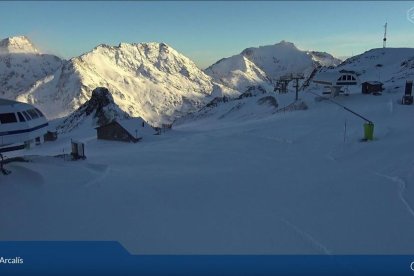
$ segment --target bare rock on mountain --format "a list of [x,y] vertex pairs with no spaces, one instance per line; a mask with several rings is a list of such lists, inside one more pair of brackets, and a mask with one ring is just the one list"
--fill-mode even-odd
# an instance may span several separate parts
[[57,128],[59,133],[64,133],[69,132],[80,125],[85,122],[89,123],[93,127],[95,127],[109,123],[116,119],[126,119],[131,117],[116,105],[112,96],[112,95],[108,89],[103,87],[98,87],[92,91],[92,95],[90,99],[79,107],[76,111],[69,115]]

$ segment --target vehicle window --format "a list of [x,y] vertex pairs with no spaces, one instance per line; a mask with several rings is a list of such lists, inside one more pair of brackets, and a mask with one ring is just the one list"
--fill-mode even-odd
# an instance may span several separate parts
[[13,123],[17,122],[17,119],[15,114],[13,113],[2,113],[4,114],[0,114],[0,121],[2,124]]
[[31,110],[27,110],[27,113],[32,117],[30,118],[35,119],[39,118],[39,116],[35,110],[33,109],[29,109]]
[[26,121],[22,114],[23,113],[17,112],[18,117],[20,122],[25,122]]
[[24,111],[22,112],[26,120],[29,121],[31,120],[31,118],[26,111]]
[[36,111],[40,117],[44,117],[44,115],[39,109],[35,108]]
[[356,80],[354,76],[352,76],[352,80]]

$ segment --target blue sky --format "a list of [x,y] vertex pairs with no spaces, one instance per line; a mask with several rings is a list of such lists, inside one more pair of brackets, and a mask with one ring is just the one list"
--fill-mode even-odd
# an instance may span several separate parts
[[116,45],[120,42],[165,42],[192,59],[203,68],[222,58],[237,54],[247,47],[274,44],[282,40],[294,42],[299,48],[324,51],[340,56],[348,56],[360,53],[366,50],[382,46],[383,25],[387,19],[389,27],[388,43],[389,47],[414,47],[414,24],[407,19],[407,11],[414,6],[414,1],[399,2],[375,1],[366,2],[312,1],[278,2],[236,1],[225,2],[215,1],[206,2],[194,1],[177,2],[147,1],[81,2],[77,1],[31,2],[0,2],[0,38],[17,35],[27,35],[44,51],[54,53],[66,59],[89,51],[98,44]]

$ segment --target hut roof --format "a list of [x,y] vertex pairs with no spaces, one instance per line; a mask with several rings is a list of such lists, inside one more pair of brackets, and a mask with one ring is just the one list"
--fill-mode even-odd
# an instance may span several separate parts
[[[316,75],[313,80],[314,83],[319,83],[329,85],[335,85],[339,84],[341,85],[345,84],[342,82],[356,82],[357,78],[356,73],[355,75],[352,71],[348,71],[342,70],[341,71],[337,71],[323,72],[316,74]],[[340,78],[345,75],[349,75],[353,76],[354,80],[342,80],[338,79]]]
[[371,85],[383,85],[383,83],[378,81],[367,81],[363,82]]
[[342,74],[338,72],[324,72],[317,74],[314,79],[315,82],[328,82],[333,84],[336,83],[337,80]]
[[14,101],[6,99],[0,99],[0,106],[3,105],[11,105],[19,103],[19,102]]
[[[107,125],[114,123],[117,123],[124,129],[132,136],[135,137],[138,133],[138,137],[142,137],[146,135],[151,135],[155,134],[155,131],[153,127],[148,124],[141,118],[130,118],[132,119],[115,120],[108,124]],[[103,125],[96,128],[104,127],[107,126]],[[144,127],[142,126],[143,124],[144,122]]]

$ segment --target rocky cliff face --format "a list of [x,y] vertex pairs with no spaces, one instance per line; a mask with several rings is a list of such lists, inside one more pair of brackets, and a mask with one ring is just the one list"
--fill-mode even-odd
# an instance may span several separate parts
[[109,123],[116,119],[126,119],[131,117],[119,107],[115,103],[111,93],[107,88],[102,87],[98,87],[92,91],[92,95],[90,99],[83,104],[75,111],[66,118],[64,120],[61,124],[58,125],[57,129],[59,133],[64,133],[69,132],[76,128],[82,124],[87,123],[91,125],[91,127],[95,127]]

